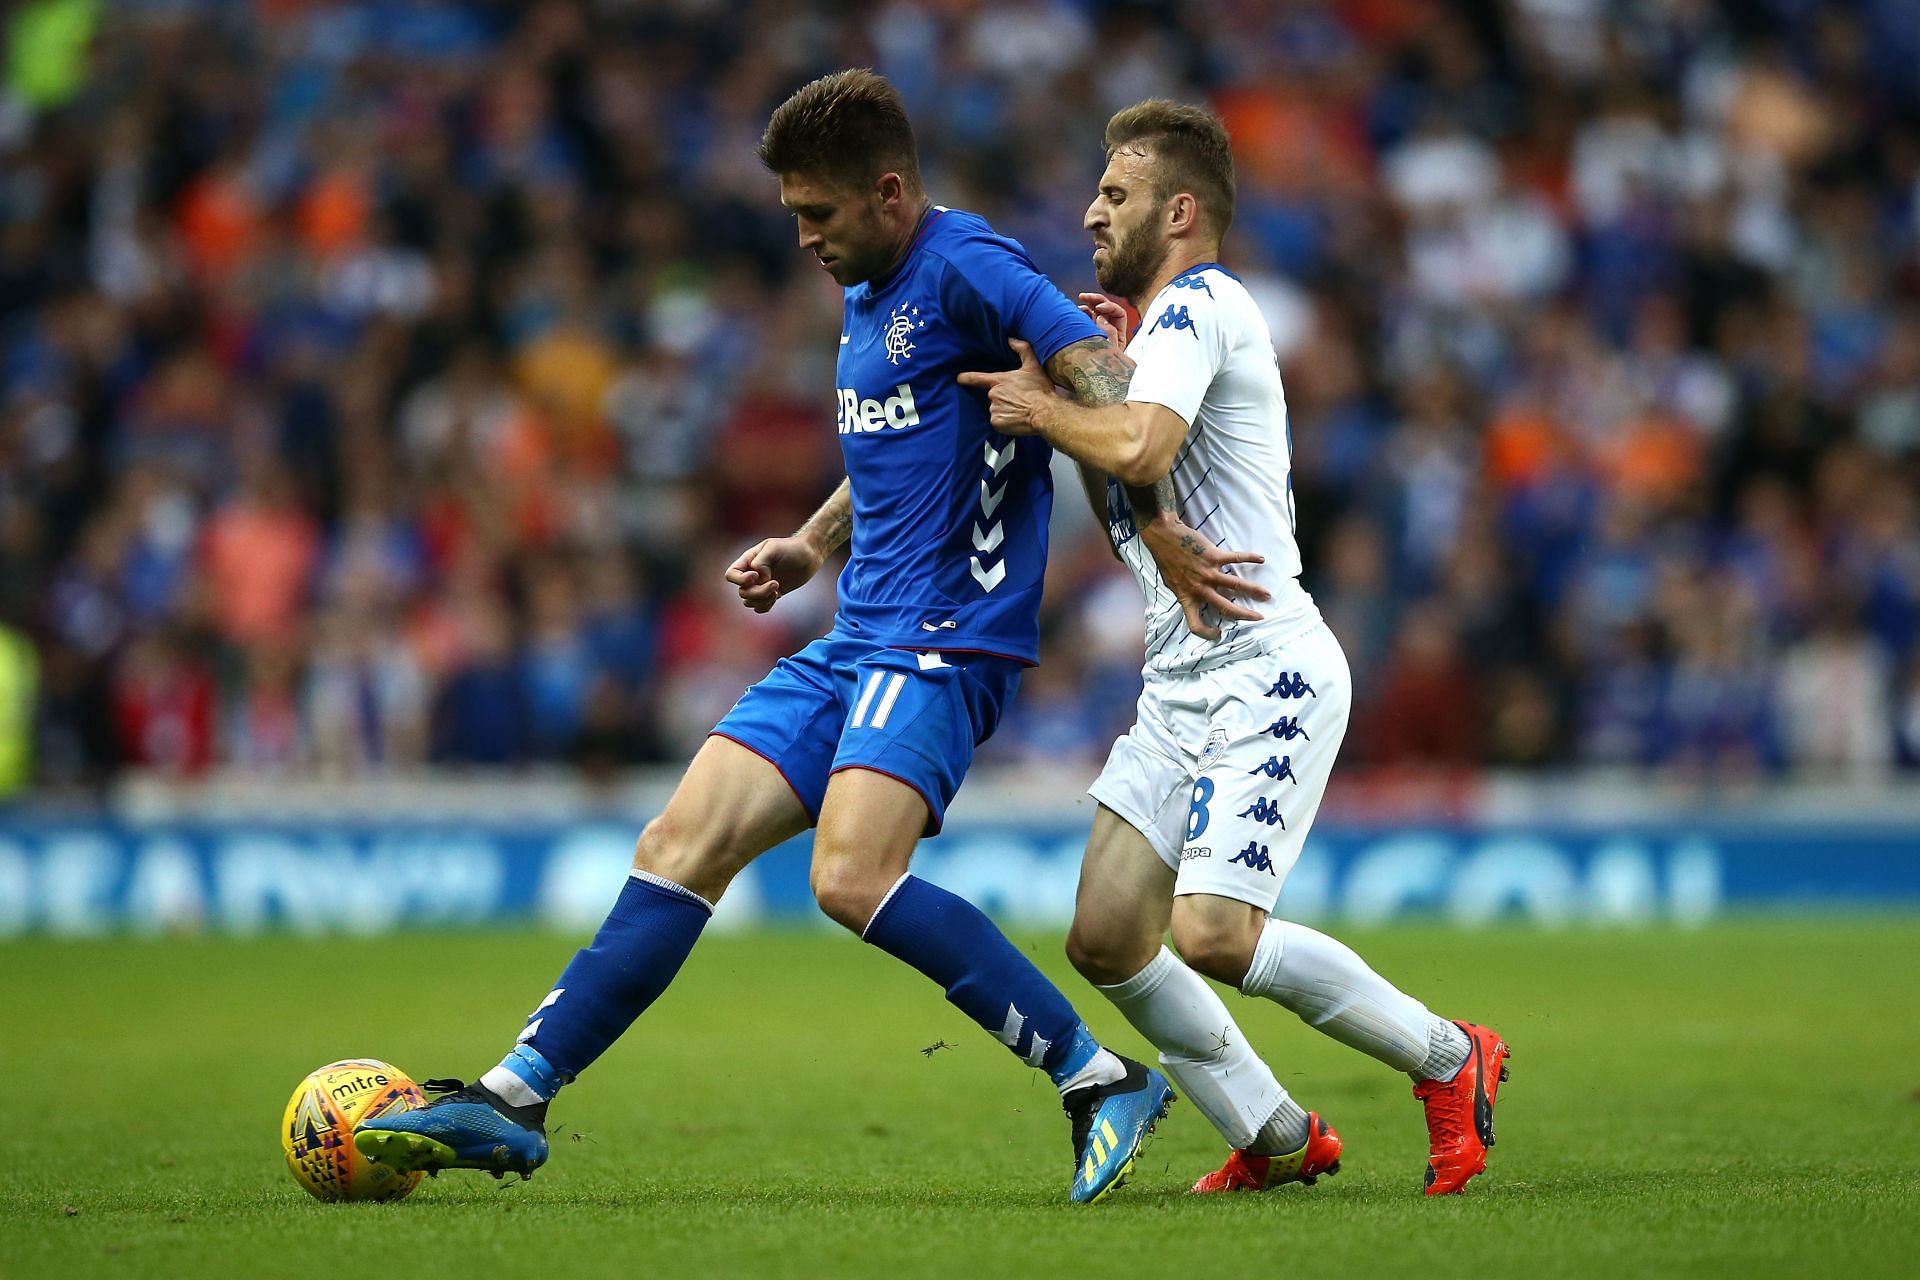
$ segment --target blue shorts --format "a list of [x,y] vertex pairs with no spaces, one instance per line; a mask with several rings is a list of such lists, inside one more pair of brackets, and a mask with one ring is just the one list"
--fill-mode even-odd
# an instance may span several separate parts
[[712,731],[763,756],[778,769],[816,822],[831,773],[854,767],[870,769],[907,784],[923,797],[930,813],[926,833],[936,833],[980,743],[990,736],[1017,689],[1024,666],[1016,660],[989,655],[916,651],[882,646],[833,632],[779,662],[768,675],[750,688]]

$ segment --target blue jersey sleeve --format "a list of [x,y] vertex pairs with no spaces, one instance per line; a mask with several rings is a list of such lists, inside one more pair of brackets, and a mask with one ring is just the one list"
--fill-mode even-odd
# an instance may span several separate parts
[[1042,275],[1019,242],[998,235],[977,233],[957,237],[939,246],[939,253],[962,278],[1005,335],[1025,340],[1034,350],[1036,358],[1043,363],[1074,342],[1103,336],[1100,331],[1052,282]]

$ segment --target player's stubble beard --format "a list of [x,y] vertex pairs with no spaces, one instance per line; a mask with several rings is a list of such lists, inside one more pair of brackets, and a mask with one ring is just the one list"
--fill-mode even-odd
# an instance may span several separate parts
[[[891,232],[877,207],[861,205],[857,227],[843,242],[841,258],[826,270],[844,288],[874,280],[890,272],[900,261],[912,239],[912,230],[908,231],[904,240]],[[931,202],[923,199],[922,206],[916,211],[912,227],[917,228]]]
[[1129,300],[1137,306],[1145,303],[1144,292],[1164,263],[1171,249],[1170,242],[1154,238],[1145,228],[1122,234],[1110,228],[1106,257],[1095,261],[1096,279],[1103,291]]

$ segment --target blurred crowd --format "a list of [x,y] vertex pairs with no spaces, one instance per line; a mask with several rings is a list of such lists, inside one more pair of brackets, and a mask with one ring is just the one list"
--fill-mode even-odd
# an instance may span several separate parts
[[[739,608],[720,571],[746,544],[794,528],[840,477],[832,398],[838,291],[802,254],[752,151],[770,108],[805,78],[848,64],[880,68],[908,99],[934,198],[988,215],[1070,292],[1090,286],[1082,213],[1110,111],[1153,94],[1212,103],[1235,134],[1241,192],[1227,255],[1271,319],[1290,401],[1306,581],[1352,657],[1358,701],[1343,760],[1386,768],[1625,766],[1719,777],[1920,766],[1920,7],[1907,0],[1189,0],[932,0],[829,4],[787,0],[24,0],[9,16],[0,126],[0,788],[95,781],[128,767],[338,776],[419,766],[569,761],[593,769],[685,758],[748,682],[828,624],[826,582],[759,618]],[[1140,659],[1140,600],[1063,484],[1038,667],[984,758],[1094,763],[1131,719]]]

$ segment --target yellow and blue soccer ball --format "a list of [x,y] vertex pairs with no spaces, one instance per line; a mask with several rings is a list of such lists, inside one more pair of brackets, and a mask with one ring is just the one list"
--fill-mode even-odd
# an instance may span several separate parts
[[287,1106],[280,1132],[287,1164],[300,1185],[321,1201],[399,1200],[409,1194],[424,1176],[418,1171],[404,1173],[363,1157],[355,1148],[352,1131],[359,1122],[369,1117],[424,1106],[424,1094],[411,1078],[388,1063],[368,1058],[333,1062],[310,1073],[295,1090]]

